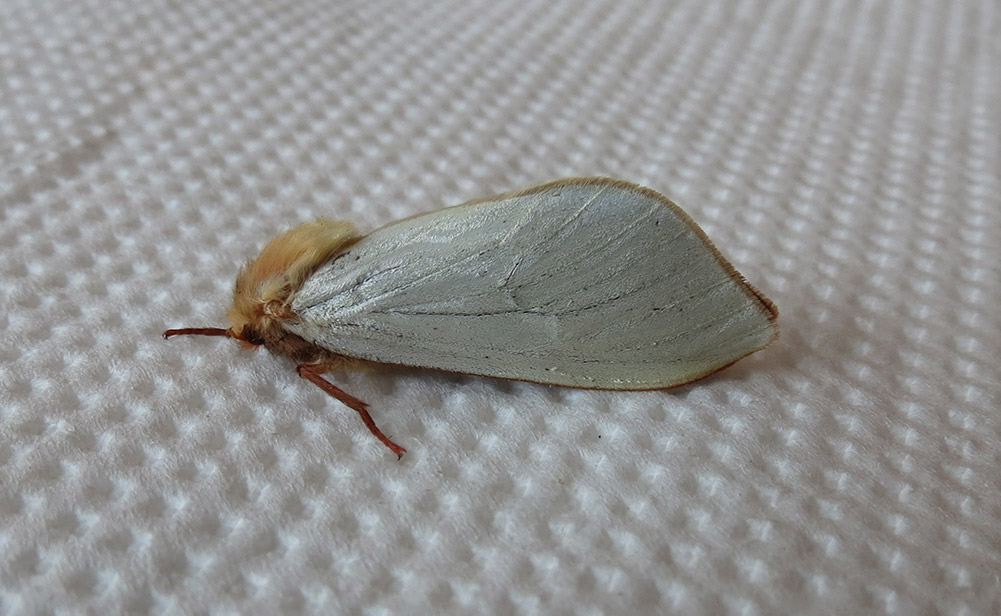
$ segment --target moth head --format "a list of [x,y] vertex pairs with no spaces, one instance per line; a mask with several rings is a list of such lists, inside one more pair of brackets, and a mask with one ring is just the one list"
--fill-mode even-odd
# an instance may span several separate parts
[[237,275],[232,304],[226,313],[231,326],[227,329],[215,328],[191,328],[168,330],[164,333],[165,337],[184,334],[226,336],[236,339],[249,347],[262,345],[282,338],[281,322],[296,319],[289,306],[292,296],[312,273],[360,238],[351,222],[319,219],[314,222],[305,223],[281,233],[268,242],[257,257],[247,262]]

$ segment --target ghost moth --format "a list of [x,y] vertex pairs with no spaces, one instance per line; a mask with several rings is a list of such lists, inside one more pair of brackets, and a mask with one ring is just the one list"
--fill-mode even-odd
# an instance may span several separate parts
[[474,201],[393,222],[364,236],[350,222],[322,219],[300,225],[277,235],[239,271],[228,316],[229,328],[170,328],[163,336],[186,335],[229,336],[250,347],[262,346],[297,363],[297,373],[359,413],[369,430],[399,457],[405,450],[379,431],[364,403],[323,378],[322,374],[364,365],[394,364],[570,387],[615,390],[663,389],[689,383],[719,371],[771,343],[778,335],[776,306],[742,277],[687,214],[660,193],[626,181],[598,177],[570,178]]

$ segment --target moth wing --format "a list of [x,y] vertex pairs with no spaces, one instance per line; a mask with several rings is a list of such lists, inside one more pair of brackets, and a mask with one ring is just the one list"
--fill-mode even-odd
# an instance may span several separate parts
[[625,182],[599,177],[560,181],[395,222],[369,234],[310,277],[294,296],[291,306],[301,321],[286,326],[289,330],[336,353],[374,361],[567,386],[609,389],[652,389],[684,384],[716,371],[767,345],[777,334],[775,307],[745,282],[682,210],[654,191]]

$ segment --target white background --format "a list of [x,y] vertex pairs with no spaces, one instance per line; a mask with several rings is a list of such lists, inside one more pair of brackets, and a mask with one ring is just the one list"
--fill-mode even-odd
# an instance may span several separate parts
[[[502,2],[164,2],[13,0],[0,4],[0,612],[11,613],[700,613],[990,613],[1001,606],[1001,152],[1001,6],[995,1]],[[165,327],[222,324],[236,269],[276,231],[317,216],[350,218],[368,231],[395,218],[569,175],[619,176],[660,190],[685,208],[748,279],[778,304],[782,336],[776,345],[701,383],[667,392],[589,392],[414,370],[332,375],[333,382],[370,403],[379,426],[410,451],[400,463],[364,429],[356,415],[296,376],[291,363],[217,338],[160,339]]]

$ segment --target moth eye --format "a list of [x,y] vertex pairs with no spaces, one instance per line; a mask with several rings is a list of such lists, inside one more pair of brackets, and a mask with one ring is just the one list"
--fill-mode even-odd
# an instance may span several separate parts
[[249,327],[244,327],[241,331],[239,338],[244,341],[254,345],[264,345],[264,339],[260,333]]

